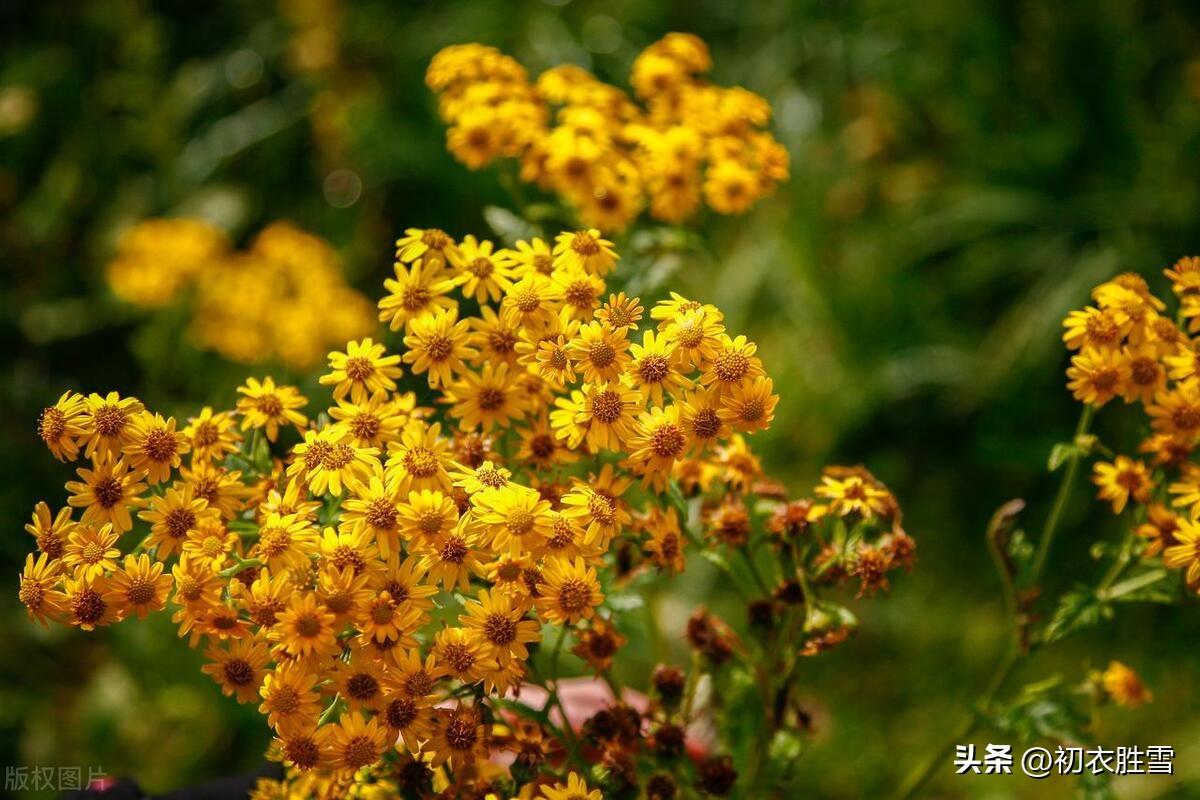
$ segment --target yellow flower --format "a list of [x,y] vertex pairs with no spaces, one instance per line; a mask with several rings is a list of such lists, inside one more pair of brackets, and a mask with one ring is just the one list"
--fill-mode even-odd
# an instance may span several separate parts
[[479,493],[473,500],[476,505],[474,512],[475,518],[488,529],[490,547],[496,551],[507,551],[514,555],[524,552],[535,552],[541,548],[550,533],[549,513],[552,505],[532,489],[515,485]]
[[479,638],[489,647],[501,666],[514,659],[525,660],[530,656],[526,645],[542,640],[538,621],[524,618],[524,609],[514,605],[511,597],[498,593],[490,593],[486,590],[480,590],[478,600],[467,601],[464,606],[466,614],[459,617],[459,621],[465,628],[476,631]]
[[451,678],[468,684],[482,681],[486,673],[496,670],[499,665],[492,648],[485,642],[480,632],[472,628],[445,628],[437,634],[431,652],[440,668]]
[[[664,341],[674,346],[674,354],[680,367],[686,369],[713,364],[722,350],[724,328],[718,316],[701,307],[684,311],[660,324]],[[660,310],[656,307],[651,314]]]
[[149,508],[139,513],[139,518],[151,523],[151,532],[145,543],[146,548],[153,547],[156,559],[165,561],[173,554],[181,552],[185,541],[196,533],[202,525],[212,524],[219,520],[218,510],[209,506],[206,500],[195,496],[193,485],[184,483],[180,488],[169,487],[164,494],[151,496]]
[[260,381],[252,377],[236,390],[244,396],[237,401],[237,409],[242,415],[241,429],[264,429],[267,439],[272,442],[276,440],[280,426],[291,425],[301,430],[307,423],[307,418],[296,410],[307,405],[308,400],[301,395],[294,386],[276,385],[273,378],[269,376]]
[[449,262],[458,274],[454,281],[462,288],[463,295],[479,302],[498,302],[504,293],[512,286],[513,262],[507,251],[503,250],[493,252],[494,244],[487,240],[480,241],[468,233],[460,243],[457,248],[449,253]]
[[554,269],[554,260],[550,246],[542,238],[534,237],[530,240],[518,240],[515,244],[515,249],[509,252],[513,262],[515,278],[523,278],[531,274],[550,276]]
[[407,228],[404,236],[396,241],[396,260],[409,264],[420,260],[429,268],[436,269],[445,265],[448,253],[456,246],[453,239],[442,230],[435,228],[422,229]]
[[201,524],[193,534],[183,543],[182,552],[187,552],[198,562],[206,564],[211,568],[218,571],[224,567],[229,554],[236,551],[240,554],[240,539],[238,535],[230,532],[222,521],[215,520]]
[[1071,359],[1071,366],[1067,369],[1068,386],[1076,400],[1097,407],[1102,406],[1118,394],[1123,394],[1129,377],[1128,366],[1122,359],[1119,350],[1102,350],[1086,347]]
[[144,553],[138,556],[126,555],[122,569],[111,575],[103,599],[116,609],[123,618],[133,611],[142,620],[151,611],[157,611],[165,607],[168,593],[173,583],[170,574],[163,574],[164,564],[160,561],[153,561]]
[[76,524],[71,518],[73,510],[70,506],[63,506],[56,515],[52,515],[49,506],[44,502],[37,502],[32,517],[32,521],[24,526],[26,531],[34,537],[39,551],[45,554],[53,561],[62,557],[69,535],[76,529]]
[[589,789],[585,781],[576,773],[572,771],[568,774],[567,783],[557,783],[552,786],[542,786],[541,791],[541,797],[545,800],[603,800],[603,793],[598,789]]
[[1166,566],[1173,569],[1186,569],[1185,576],[1187,583],[1192,586],[1200,583],[1200,523],[1187,519],[1180,518],[1179,527],[1174,534],[1177,544],[1166,548],[1163,553],[1163,561]]
[[244,500],[248,494],[247,487],[241,482],[241,471],[232,471],[208,462],[194,462],[191,468],[181,466],[180,475],[183,482],[192,486],[196,497],[206,500],[211,508],[216,508],[224,519],[232,520],[245,505]]
[[1133,670],[1120,662],[1111,661],[1102,675],[1102,685],[1107,695],[1120,706],[1131,708],[1136,708],[1152,700],[1152,694]]
[[852,474],[841,477],[825,474],[822,478],[822,483],[815,490],[818,496],[829,499],[831,512],[839,516],[856,515],[868,519],[889,513],[891,495],[884,489],[869,481],[864,476]]
[[593,321],[581,326],[576,336],[568,345],[568,353],[586,383],[611,382],[617,380],[625,370],[630,361],[628,351],[630,344],[622,328],[620,332],[607,328],[600,321]]
[[122,533],[131,529],[133,524],[129,508],[142,506],[143,501],[138,497],[147,486],[140,481],[144,474],[139,471],[131,471],[124,458],[114,461],[113,456],[98,456],[93,461],[93,469],[78,468],[77,473],[82,480],[66,482],[66,489],[73,494],[67,501],[71,507],[84,507],[81,522],[96,524],[111,523],[116,530]]
[[[730,410],[726,408],[722,398],[716,392],[709,390],[702,389],[686,392],[677,401],[680,425],[688,439],[688,451],[694,454],[701,454],[729,436],[729,427],[727,421],[732,415]],[[724,399],[737,402],[739,388]]]
[[452,491],[452,484],[447,467],[451,461],[447,441],[440,436],[440,423],[427,426],[422,422],[405,428],[399,443],[390,444],[391,454],[385,467],[390,472],[395,471],[400,477],[399,489],[403,491],[427,489],[436,489],[448,494]]
[[600,230],[592,229],[561,233],[556,237],[553,252],[555,269],[578,270],[603,277],[613,270],[619,257],[614,251],[612,242],[601,237]]
[[597,275],[578,270],[555,270],[551,278],[558,286],[564,302],[563,311],[572,319],[582,321],[591,320],[600,304],[600,298],[605,290],[605,282]]
[[473,708],[460,704],[456,709],[440,708],[435,711],[434,736],[427,746],[430,757],[429,765],[435,769],[447,763],[456,771],[488,758],[487,731],[478,712]]
[[353,771],[376,762],[388,746],[387,729],[374,717],[368,718],[357,711],[350,711],[342,715],[334,726],[326,744],[331,762],[335,768]]
[[372,574],[378,571],[379,565],[378,558],[379,552],[369,531],[344,530],[340,533],[332,527],[326,527],[320,540],[320,554],[324,564],[340,569],[350,568],[356,574]]
[[43,409],[38,421],[38,435],[58,461],[75,460],[78,456],[81,443],[88,440],[92,429],[92,421],[89,415],[86,399],[81,395],[69,391],[63,393],[53,406]]
[[295,596],[284,611],[279,614],[275,625],[268,633],[271,640],[279,643],[289,655],[300,658],[330,656],[340,653],[341,649],[333,628],[334,615],[319,605],[312,594],[304,593]]
[[1138,505],[1146,502],[1153,487],[1149,471],[1143,462],[1134,460],[1119,454],[1113,463],[1099,462],[1095,463],[1093,482],[1099,487],[1098,498],[1112,502],[1113,513],[1121,514],[1131,497]]
[[497,366],[487,363],[480,372],[466,371],[452,384],[443,390],[444,402],[451,404],[449,415],[459,420],[459,425],[464,430],[473,430],[480,427],[485,431],[489,431],[494,427],[508,427],[510,419],[523,417],[529,404],[518,390],[508,364],[502,363]]
[[548,557],[542,570],[542,581],[537,585],[538,595],[534,602],[539,616],[545,622],[557,624],[574,624],[581,619],[590,618],[594,615],[594,609],[603,602],[605,596],[601,592],[595,568],[587,565],[579,556],[572,561],[564,558]]
[[58,621],[66,611],[67,596],[56,588],[61,580],[60,562],[52,559],[44,551],[35,558],[33,554],[27,554],[24,568],[19,578],[19,586],[18,597],[31,619],[46,626],[50,620]]
[[618,382],[602,383],[584,384],[581,390],[572,391],[570,397],[560,397],[555,401],[556,408],[550,414],[550,422],[559,437],[565,439],[572,450],[585,442],[588,450],[593,452],[606,449],[620,451],[624,441],[631,435],[636,413],[642,402],[640,393]]
[[596,310],[595,317],[613,330],[628,329],[635,329],[643,314],[643,309],[637,297],[627,298],[624,292],[609,295],[608,301],[604,303],[602,307]]
[[418,545],[436,543],[454,531],[458,521],[458,509],[454,502],[442,491],[423,489],[419,491],[411,491],[406,502],[399,503],[396,508],[396,521],[398,528],[406,538]]
[[281,733],[305,730],[315,726],[319,709],[318,705],[319,695],[313,690],[318,679],[302,661],[283,661],[265,675],[259,692],[263,700],[258,710],[268,717],[268,724]]
[[686,561],[685,554],[686,539],[681,531],[677,513],[673,507],[664,511],[652,505],[642,523],[650,538],[642,544],[642,548],[659,570],[665,570],[672,574],[678,574],[684,570]]
[[253,703],[259,696],[259,688],[265,676],[265,667],[270,657],[266,644],[256,639],[232,640],[226,648],[212,643],[205,654],[210,662],[201,667],[202,672],[211,676],[218,683],[224,696],[235,696],[238,703]]
[[668,343],[661,334],[657,336],[653,330],[646,330],[643,335],[643,341],[640,345],[635,343],[631,345],[632,360],[628,367],[628,379],[632,386],[640,391],[651,404],[660,405],[663,401],[664,392],[672,394],[691,388],[692,382],[678,371],[674,355],[675,345]]
[[86,579],[102,577],[105,573],[117,569],[116,561],[121,555],[117,542],[119,535],[108,522],[97,529],[87,525],[77,526],[70,534],[62,559],[64,564],[72,570],[75,577]]
[[205,406],[198,416],[189,418],[188,424],[182,431],[190,446],[193,461],[221,461],[227,455],[238,451],[241,438],[235,428],[235,421],[230,412],[223,411],[214,413],[211,407]]
[[516,458],[527,462],[538,470],[547,470],[557,466],[564,466],[576,461],[580,455],[567,446],[566,442],[558,437],[550,426],[549,417],[544,412],[536,417],[529,427],[516,427],[520,440]]
[[469,344],[469,321],[459,320],[456,307],[437,311],[409,321],[404,343],[408,350],[402,358],[411,365],[414,374],[428,373],[428,383],[433,388],[451,383],[456,373],[465,371],[464,361],[478,357],[478,351]]
[[1064,332],[1062,339],[1068,349],[1077,350],[1086,347],[1101,349],[1115,349],[1120,347],[1123,338],[1133,325],[1128,318],[1115,309],[1099,309],[1090,306],[1080,310],[1072,310],[1063,321]]
[[330,676],[339,695],[346,700],[351,709],[379,711],[383,697],[382,676],[382,664],[367,655],[361,649],[351,653],[349,661],[336,661]]
[[133,420],[144,408],[141,402],[134,398],[121,398],[117,392],[111,392],[104,396],[93,393],[86,400],[90,418],[89,431],[85,453],[88,457],[113,455],[120,456],[127,441]]
[[190,449],[188,438],[181,432],[176,432],[176,420],[172,417],[165,420],[161,415],[143,411],[132,420],[128,439],[123,451],[133,467],[144,472],[150,484],[161,483],[169,478],[172,470],[180,466],[182,454],[186,454]]
[[410,412],[413,406],[406,401],[415,399],[410,395],[402,402],[393,401],[386,392],[378,391],[364,402],[356,403],[343,399],[338,401],[336,406],[329,409],[329,414],[348,434],[350,443],[359,448],[373,447],[382,451],[390,442],[398,441],[410,415],[403,410],[406,404]]
[[310,522],[293,514],[280,514],[273,511],[261,524],[258,539],[251,553],[258,558],[274,573],[293,571],[299,572],[308,568],[311,557],[316,555],[318,547],[317,534]]
[[105,577],[66,577],[64,591],[64,605],[67,624],[89,631],[112,624],[119,619],[116,608],[105,599],[107,585]]
[[507,290],[501,306],[501,314],[509,324],[524,328],[529,332],[534,333],[543,331],[557,323],[557,311],[562,301],[561,288],[546,275],[534,272],[523,276]]
[[773,393],[773,379],[763,376],[759,376],[734,387],[721,398],[721,415],[723,420],[728,422],[734,431],[751,432],[768,429],[774,418],[774,412],[780,397]]
[[404,327],[409,321],[439,310],[456,308],[456,301],[446,296],[454,287],[454,279],[441,276],[441,265],[434,261],[428,265],[418,258],[409,269],[399,262],[394,263],[395,279],[385,279],[384,284],[389,293],[378,302],[380,321],[388,323],[391,330],[396,331]]
[[476,366],[488,364],[496,366],[502,363],[512,365],[516,363],[518,356],[516,347],[521,337],[521,329],[496,313],[490,306],[482,306],[479,317],[472,317],[467,320],[473,331],[468,342],[478,353],[470,359]]
[[674,405],[665,408],[655,406],[639,415],[633,433],[625,443],[625,447],[629,452],[628,464],[634,471],[643,475],[643,483],[653,486],[658,492],[664,489],[674,463],[683,456],[688,446],[688,440],[680,422],[679,408]]
[[461,466],[452,474],[455,487],[463,490],[469,496],[491,489],[501,489],[509,485],[512,474],[508,469],[496,465],[490,460],[486,460],[477,467],[473,468]]
[[334,351],[328,354],[330,372],[320,377],[319,382],[323,385],[333,385],[333,399],[339,400],[349,395],[352,402],[361,403],[377,391],[394,391],[396,387],[395,379],[402,375],[399,355],[385,355],[386,349],[382,343],[376,343],[369,337],[358,342],[348,341],[345,352]]
[[1156,431],[1185,442],[1194,442],[1200,433],[1200,379],[1193,379],[1178,383],[1171,388],[1159,393],[1152,404],[1146,407],[1146,412],[1151,418],[1151,427]]
[[314,495],[331,494],[339,497],[343,492],[343,485],[355,479],[369,476],[379,464],[377,447],[361,448],[350,443],[347,430],[338,426],[332,426],[319,431],[311,430],[305,431],[304,440],[292,449],[296,459],[288,468],[287,475],[305,483]]
[[741,335],[731,339],[728,335],[722,334],[719,349],[704,366],[701,378],[701,384],[712,388],[722,395],[749,380],[760,377],[764,374],[761,360],[754,356],[757,346]]
[[454,531],[434,541],[421,543],[418,550],[422,554],[421,569],[428,573],[430,580],[448,590],[455,587],[464,592],[469,589],[470,576],[482,576],[485,572],[481,562],[483,552],[479,545],[479,532],[476,525],[466,517],[462,517]]

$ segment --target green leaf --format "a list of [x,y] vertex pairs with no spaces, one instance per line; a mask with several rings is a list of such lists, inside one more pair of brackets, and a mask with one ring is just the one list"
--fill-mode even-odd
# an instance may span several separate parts
[[488,205],[484,208],[482,214],[487,225],[508,245],[513,245],[518,239],[529,239],[537,235],[538,231],[528,222],[510,210],[497,206]]
[[1112,617],[1112,609],[1110,604],[1096,596],[1092,588],[1084,585],[1077,585],[1075,589],[1061,597],[1053,616],[1043,632],[1043,641],[1049,643],[1059,640],[1071,634],[1095,625]]
[[1085,454],[1084,449],[1074,442],[1061,442],[1054,445],[1051,450],[1048,460],[1047,467],[1050,472],[1054,472],[1068,460],[1072,458],[1082,457]]

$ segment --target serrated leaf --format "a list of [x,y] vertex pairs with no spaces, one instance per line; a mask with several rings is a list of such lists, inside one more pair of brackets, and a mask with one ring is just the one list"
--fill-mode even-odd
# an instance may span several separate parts
[[1080,585],[1061,598],[1052,618],[1043,633],[1043,640],[1047,643],[1053,642],[1110,618],[1112,614],[1111,606],[1096,596],[1091,587]]

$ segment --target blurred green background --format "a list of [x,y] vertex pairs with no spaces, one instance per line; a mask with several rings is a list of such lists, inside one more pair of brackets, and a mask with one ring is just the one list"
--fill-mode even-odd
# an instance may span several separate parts
[[[484,234],[483,207],[507,202],[494,169],[470,173],[451,159],[422,74],[430,56],[445,44],[480,40],[515,55],[533,72],[571,60],[622,86],[637,51],[670,30],[693,31],[710,43],[717,83],[746,85],[775,108],[774,130],[793,155],[793,180],[743,219],[717,221],[706,230],[717,262],[689,264],[671,279],[679,291],[719,303],[733,328],[754,338],[783,398],[772,433],[754,442],[772,471],[803,493],[825,463],[865,463],[896,491],[919,547],[919,565],[885,597],[858,604],[863,630],[843,647],[805,664],[802,689],[818,728],[800,769],[810,797],[883,796],[944,735],[985,680],[1003,645],[1002,607],[981,532],[994,507],[1014,496],[1028,499],[1027,524],[1037,528],[1055,487],[1043,470],[1052,443],[1069,437],[1078,410],[1063,387],[1059,321],[1099,281],[1120,270],[1138,270],[1161,286],[1160,269],[1200,246],[1200,5],[1139,0],[746,2],[647,0],[413,2],[115,2],[6,3],[0,11],[0,353],[0,561],[9,580],[0,604],[0,765],[100,765],[160,791],[255,764],[268,737],[256,712],[222,699],[162,615],[153,625],[123,625],[92,635],[33,627],[17,608],[15,575],[32,540],[20,529],[39,497],[58,505],[71,470],[41,449],[34,432],[37,413],[65,390],[134,392],[153,407],[185,416],[205,401],[228,406],[246,369],[188,348],[170,315],[144,319],[109,295],[101,272],[122,227],[147,216],[201,214],[244,241],[271,220],[288,219],[334,243],[354,284],[373,298],[390,267],[390,242],[408,225]],[[1139,711],[1105,710],[1099,731],[1105,744],[1174,744],[1181,778],[1200,781],[1196,608],[1126,607],[1107,628],[1057,644],[1028,666],[1030,678],[1056,670],[1075,680],[1114,657],[1143,673],[1156,702]],[[1094,574],[1088,544],[1116,532],[1115,523],[1078,491],[1053,556],[1049,592]],[[954,779],[947,763],[929,797],[1069,797],[1070,784],[1014,778]],[[1120,797],[1194,796],[1171,780],[1132,778],[1115,783]],[[1129,447],[1135,433],[1118,412],[1101,416],[1101,435]],[[690,608],[683,598],[664,615],[669,630]]]

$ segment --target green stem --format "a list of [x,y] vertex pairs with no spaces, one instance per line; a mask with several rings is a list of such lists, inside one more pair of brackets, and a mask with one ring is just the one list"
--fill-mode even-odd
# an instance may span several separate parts
[[[1028,580],[1028,585],[1033,586],[1037,585],[1044,570],[1050,549],[1078,471],[1078,465],[1081,457],[1079,452],[1075,451],[1068,457],[1065,471],[1052,507],[1044,525]],[[1078,422],[1073,443],[1077,443],[1080,438],[1087,433],[1094,415],[1095,407],[1085,404]]]
[[[963,719],[951,734],[903,784],[899,797],[904,799],[916,796],[932,777],[956,744],[962,743],[978,726],[981,713],[986,713],[995,697],[1002,689],[1023,655],[1019,640],[1020,622],[1014,616],[1013,623],[1014,635],[1003,659],[998,665],[989,683],[970,714]],[[1082,454],[1076,449],[1068,457],[1062,480],[1041,534],[1033,563],[1027,578],[1027,585],[1036,587],[1044,570],[1050,549],[1075,481]],[[988,546],[1005,583],[1005,602],[1010,615],[1019,612],[1015,585],[1009,586],[1010,580],[1002,556],[989,535]],[[1073,441],[1074,445],[1087,433],[1094,415],[1095,408],[1085,404],[1078,421]]]

